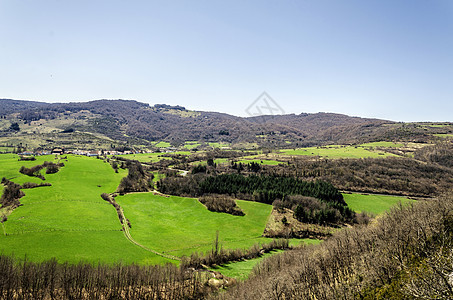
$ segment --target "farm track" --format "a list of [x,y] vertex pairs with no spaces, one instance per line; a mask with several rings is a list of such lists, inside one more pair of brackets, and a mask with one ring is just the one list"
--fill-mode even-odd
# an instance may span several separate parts
[[124,214],[124,212],[122,208],[120,208],[120,212],[122,217],[122,226],[123,232],[126,238],[133,244],[140,247],[145,250],[155,254],[162,257],[172,260],[175,260],[180,261],[182,260],[178,257],[158,252],[147,247],[139,243],[133,239],[130,233],[128,223],[127,225],[127,220]]

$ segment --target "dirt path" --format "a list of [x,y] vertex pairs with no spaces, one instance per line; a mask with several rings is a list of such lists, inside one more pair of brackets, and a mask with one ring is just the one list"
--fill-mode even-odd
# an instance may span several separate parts
[[151,252],[155,254],[168,259],[180,261],[181,259],[178,257],[158,252],[147,247],[141,244],[134,240],[130,234],[129,228],[126,217],[125,217],[123,209],[121,207],[120,211],[122,216],[122,226],[123,232],[126,238],[132,243],[142,248],[147,251]]
[[179,176],[180,175],[184,177],[190,172],[186,170],[177,169],[169,168],[168,169],[180,172]]

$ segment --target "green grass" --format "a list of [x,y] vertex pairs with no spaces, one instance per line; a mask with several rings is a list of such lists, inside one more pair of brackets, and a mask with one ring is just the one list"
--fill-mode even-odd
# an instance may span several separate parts
[[330,146],[321,148],[315,147],[294,149],[282,150],[280,154],[287,155],[317,156],[334,159],[339,158],[379,158],[391,156],[395,156],[394,154],[388,153],[379,152],[371,151],[362,147],[346,146]]
[[282,163],[284,162],[274,161],[276,160],[259,159],[254,159],[250,160],[243,160],[237,161],[244,164],[253,163],[251,162],[258,163],[264,165],[277,165]]
[[165,148],[169,147],[172,145],[168,142],[164,142],[162,141],[160,142],[159,142],[153,145],[154,147]]
[[153,171],[155,172],[152,172],[154,176],[153,181],[154,182],[156,182],[166,177],[165,174],[160,173],[157,171]]
[[133,263],[142,264],[162,264],[170,261],[151,253],[130,243],[124,236],[122,231],[117,230],[115,231],[63,231],[41,232],[33,232],[26,234],[0,236],[0,253],[13,255],[20,259],[26,257],[32,261],[43,261],[54,257],[60,262],[64,262],[77,263],[81,261],[92,263],[98,263],[98,262],[111,264],[121,262],[129,264]]
[[199,147],[201,144],[195,141],[186,141],[184,145],[184,149],[185,148],[189,150]]
[[156,251],[169,253],[176,256],[189,255],[194,251],[203,252],[209,251],[212,247],[212,243],[218,229],[223,248],[249,248],[255,243],[269,241],[270,239],[261,237],[272,208],[270,205],[254,202],[237,200],[238,204],[246,214],[245,216],[233,216],[229,214],[213,212],[208,211],[197,199],[172,196],[168,198],[154,195],[150,193],[143,193],[139,194],[133,194],[117,197],[117,201],[123,207],[126,217],[132,222],[131,234],[138,242]]
[[14,149],[14,147],[8,147],[0,146],[0,152],[6,152],[13,151]]
[[[120,260],[125,262],[148,263],[164,263],[168,261],[134,245],[126,240],[121,230],[121,225],[114,207],[101,198],[100,194],[104,192],[114,192],[122,178],[127,174],[125,170],[115,173],[109,164],[97,159],[80,156],[68,156],[68,159],[58,173],[46,175],[46,182],[52,183],[52,187],[42,187],[24,190],[25,195],[20,201],[23,205],[14,210],[4,225],[7,235],[0,232],[0,252],[8,254],[14,254],[19,257],[26,255],[30,260],[41,261],[55,257],[60,261],[68,261],[75,264],[79,261],[114,263]],[[40,180],[36,178],[23,175],[17,172],[21,165],[33,166],[54,157],[39,157],[37,161],[29,162],[17,161],[16,157],[8,156],[0,156],[0,176],[6,176],[18,183]]]
[[258,258],[225,264],[211,269],[219,272],[225,276],[242,280],[246,280],[249,276],[255,266],[266,258],[276,254],[280,254],[284,251],[280,250],[276,250],[265,254]]
[[353,210],[357,212],[361,212],[363,211],[372,213],[378,215],[390,210],[394,206],[401,202],[402,204],[415,202],[415,200],[412,200],[405,197],[385,195],[376,195],[372,194],[368,195],[353,193],[351,194],[343,194],[345,200],[349,207]]
[[453,134],[434,134],[434,136],[444,138],[453,138]]
[[229,147],[230,145],[229,143],[215,142],[211,142],[207,144],[210,146],[216,148]]
[[441,128],[451,126],[451,124],[424,124],[421,126],[430,127],[437,128]]
[[[228,277],[237,278],[235,279],[243,280],[247,279],[251,273],[255,265],[256,265],[266,258],[276,254],[280,254],[284,252],[283,250],[275,250],[269,253],[265,253],[263,256],[256,258],[237,262],[233,262],[212,268],[212,270],[218,271],[224,275]],[[313,245],[321,243],[321,240],[307,239],[294,239],[290,241],[290,246],[297,246],[302,244],[309,245]]]
[[122,157],[133,160],[137,160],[141,162],[155,162],[166,159],[172,159],[169,157],[162,157],[163,153],[144,153],[140,154],[133,154],[119,155],[117,156]]
[[364,147],[380,147],[395,148],[399,148],[404,146],[405,145],[401,143],[397,143],[382,141],[380,142],[374,142],[362,144],[359,146]]

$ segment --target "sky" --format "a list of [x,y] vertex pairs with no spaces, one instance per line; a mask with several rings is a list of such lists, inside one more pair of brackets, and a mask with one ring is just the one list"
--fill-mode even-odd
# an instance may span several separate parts
[[453,121],[453,1],[449,0],[305,0],[176,1],[56,0],[0,0],[0,98],[56,102],[80,102],[98,99],[130,99],[152,104],[181,105],[189,109],[221,112],[247,117],[247,109],[263,92],[267,92],[284,113],[336,112],[354,116],[379,118],[396,121]]

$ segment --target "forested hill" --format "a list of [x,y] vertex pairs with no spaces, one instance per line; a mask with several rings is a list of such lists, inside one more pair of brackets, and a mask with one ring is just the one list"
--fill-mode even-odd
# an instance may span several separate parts
[[[413,126],[382,120],[361,118],[331,113],[295,114],[261,117],[242,118],[222,113],[210,112],[192,111],[180,106],[172,106],[161,104],[150,106],[149,104],[131,100],[97,100],[88,102],[68,103],[53,103],[0,99],[0,118],[25,125],[42,120],[55,120],[51,125],[57,129],[98,133],[120,141],[135,138],[151,141],[167,141],[176,146],[185,141],[192,141],[242,143],[254,143],[263,147],[277,147],[292,144],[292,146],[305,146],[334,143],[357,143],[401,137],[409,139],[423,139],[427,134]],[[1,129],[4,133],[8,124],[4,123]]]

